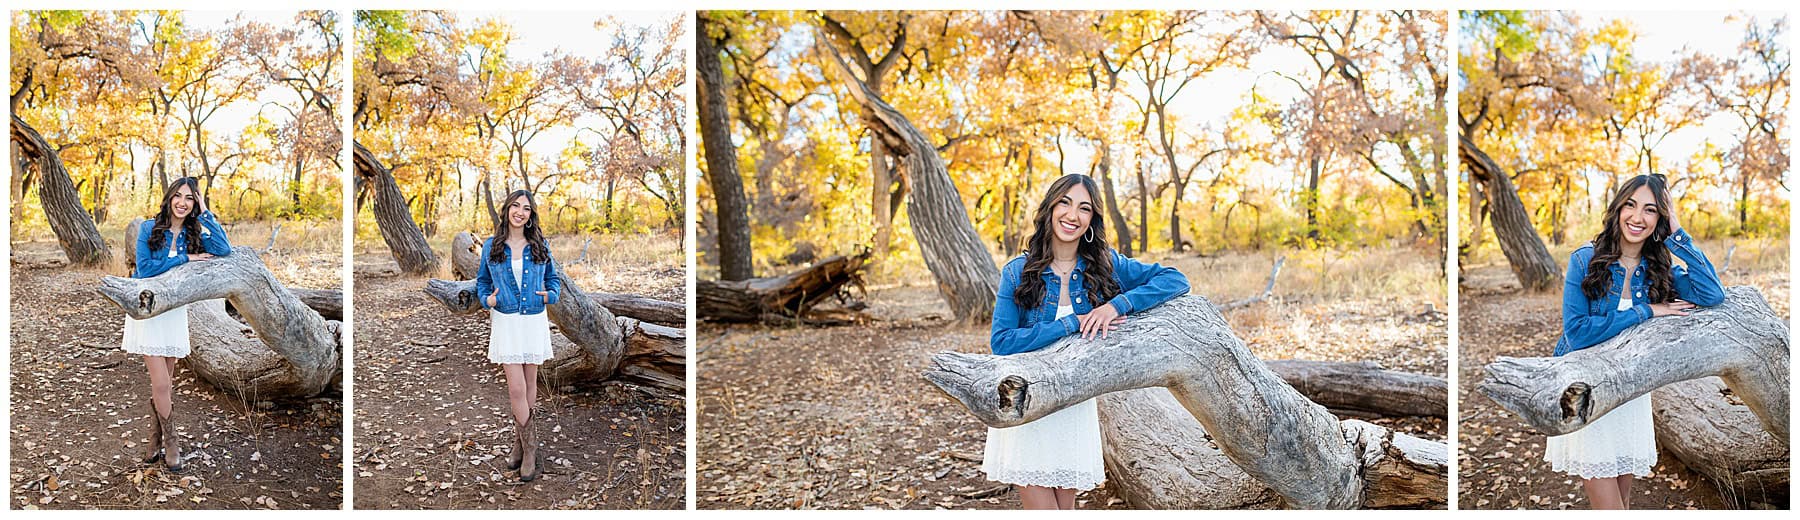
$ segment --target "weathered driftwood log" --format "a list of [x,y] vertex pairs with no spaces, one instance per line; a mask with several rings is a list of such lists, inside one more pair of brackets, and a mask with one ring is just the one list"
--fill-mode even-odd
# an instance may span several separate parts
[[696,294],[697,316],[706,320],[720,322],[761,322],[775,324],[791,324],[797,321],[810,324],[837,324],[861,321],[864,317],[860,312],[851,310],[836,310],[829,312],[814,309],[815,305],[835,298],[850,284],[861,285],[861,270],[867,266],[871,252],[867,250],[852,256],[833,256],[805,268],[775,277],[733,281],[696,280]]
[[1164,388],[1144,388],[1106,394],[1098,399],[1098,406],[1108,487],[1134,507],[1163,510],[1267,508],[1279,505],[1280,497],[1251,477],[1227,458],[1206,434],[1204,427]]
[[1447,417],[1447,382],[1444,378],[1387,370],[1372,362],[1336,362],[1301,360],[1274,360],[1267,363],[1268,367],[1307,398],[1328,408],[1338,415],[1415,416]]
[[1559,435],[1578,430],[1618,405],[1671,383],[1718,375],[1759,418],[1764,428],[1785,442],[1788,435],[1789,344],[1787,323],[1772,311],[1756,288],[1728,287],[1726,303],[1681,317],[1652,318],[1601,344],[1558,357],[1515,358],[1503,357],[1485,367],[1488,376],[1477,386],[1478,390],[1546,435]]
[[1680,460],[1689,468],[1710,478],[1726,503],[1741,508],[1763,505],[1785,508],[1789,501],[1790,455],[1787,443],[1769,434],[1751,410],[1732,395],[1721,378],[1707,377],[1667,385],[1655,391],[1652,397],[1656,437],[1660,447]]
[[[107,276],[100,281],[99,292],[135,319],[146,319],[186,304],[197,304],[190,308],[191,355],[186,360],[201,378],[228,393],[259,399],[316,396],[325,390],[340,374],[341,339],[338,322],[328,321],[304,304],[274,278],[253,248],[238,246],[230,256],[184,264],[156,277],[141,279]],[[230,303],[249,325],[247,329],[227,314],[221,298]]]
[[[671,327],[686,328],[686,307],[680,303],[628,294],[586,292],[589,298],[615,315],[629,317],[648,322]],[[463,281],[476,278],[482,241],[467,230],[453,235],[451,254],[453,274]]]
[[343,300],[342,291],[330,289],[319,289],[289,288],[289,291],[307,307],[319,313],[326,320],[342,321]]
[[924,376],[966,406],[981,422],[994,427],[1017,426],[1095,396],[1139,388],[1166,387],[1212,437],[1223,454],[1246,473],[1283,497],[1286,505],[1298,508],[1431,507],[1447,503],[1448,450],[1443,444],[1420,440],[1360,421],[1340,421],[1323,407],[1307,399],[1254,356],[1204,297],[1184,296],[1137,315],[1105,340],[1067,338],[1043,350],[1007,356],[946,352],[935,355]]
[[[569,344],[558,343],[552,358],[540,366],[540,379],[555,382],[598,380],[616,377],[646,385],[682,392],[685,382],[685,330],[649,323],[626,317],[617,317],[581,292],[572,280],[564,280],[563,293],[558,303],[547,306],[550,321],[570,340]],[[474,291],[474,282],[430,279],[424,291],[457,315],[483,310]]]

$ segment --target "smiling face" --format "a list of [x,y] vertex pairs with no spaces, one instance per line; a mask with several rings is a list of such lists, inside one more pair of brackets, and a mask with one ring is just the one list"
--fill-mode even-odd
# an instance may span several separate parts
[[178,218],[185,218],[192,214],[196,205],[196,195],[189,183],[182,183],[177,185],[176,190],[169,203],[170,210],[173,217]]
[[528,198],[523,196],[513,197],[511,203],[506,207],[506,212],[509,224],[512,228],[523,229],[530,220],[533,210],[532,204]]
[[1621,205],[1618,212],[1618,222],[1622,244],[1640,245],[1650,238],[1656,231],[1661,220],[1663,208],[1658,205],[1654,194],[1650,186],[1646,185],[1637,188]]
[[1055,202],[1050,215],[1050,223],[1054,240],[1060,243],[1072,243],[1082,240],[1088,230],[1094,215],[1094,204],[1090,193],[1082,184],[1076,183]]

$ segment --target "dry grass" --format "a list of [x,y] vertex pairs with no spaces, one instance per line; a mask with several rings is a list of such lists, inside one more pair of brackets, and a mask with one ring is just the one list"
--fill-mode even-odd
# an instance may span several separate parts
[[[341,247],[342,229],[337,220],[327,221],[277,221],[225,222],[225,228],[233,246],[247,246],[256,248],[267,266],[280,282],[289,287],[322,288],[338,288],[342,286],[341,270],[342,262]],[[128,277],[130,269],[124,257],[134,245],[126,240],[126,221],[100,227],[101,235],[114,254],[113,261],[99,268],[105,274]],[[12,243],[13,255],[34,263],[67,261],[54,237],[38,237],[31,240]],[[271,250],[271,236],[275,238]]]
[[[547,237],[552,252],[567,276],[589,291],[637,294],[672,301],[683,301],[685,292],[685,257],[680,233],[556,235]],[[394,269],[391,255],[383,242],[377,237],[362,237],[355,244],[359,272],[364,269],[378,271]],[[441,232],[436,236],[427,238],[427,242],[442,260],[439,270],[433,277],[448,279],[452,277],[448,255],[455,232]]]

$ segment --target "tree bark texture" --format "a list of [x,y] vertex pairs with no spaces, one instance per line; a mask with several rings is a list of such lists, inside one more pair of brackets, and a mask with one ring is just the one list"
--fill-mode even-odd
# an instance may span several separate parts
[[1423,416],[1447,418],[1447,382],[1444,378],[1387,370],[1372,362],[1336,362],[1301,360],[1272,360],[1266,365],[1308,399],[1325,406],[1337,415],[1408,416]]
[[46,218],[70,262],[77,265],[90,266],[105,264],[112,259],[111,253],[97,229],[92,217],[81,204],[80,196],[62,163],[57,149],[47,143],[36,130],[15,115],[11,117],[11,139],[19,153],[14,163],[16,177],[29,167],[36,166],[38,192],[45,211]]
[[1495,234],[1503,253],[1524,288],[1530,291],[1549,291],[1561,287],[1563,279],[1561,266],[1551,256],[1535,228],[1509,176],[1493,159],[1480,149],[1467,135],[1459,136],[1459,150],[1463,163],[1469,170],[1472,180],[1486,186],[1481,191],[1485,192]]
[[925,377],[963,404],[981,421],[991,427],[1014,427],[1099,395],[1140,388],[1165,387],[1214,439],[1222,453],[1249,476],[1274,490],[1291,507],[1308,509],[1439,505],[1447,501],[1448,451],[1444,444],[1420,440],[1360,421],[1340,421],[1323,407],[1307,399],[1255,357],[1205,298],[1189,294],[1137,315],[1105,340],[1067,338],[1039,351],[1006,356],[946,352],[935,355]]
[[967,323],[984,322],[990,319],[999,282],[999,270],[973,227],[959,192],[949,175],[945,163],[930,140],[904,116],[850,73],[850,66],[837,57],[836,62],[848,84],[848,90],[866,112],[862,122],[892,155],[899,158],[912,191],[906,201],[908,216],[925,263],[936,279],[939,293],[958,320]]
[[725,92],[726,82],[719,56],[719,42],[712,34],[714,24],[708,15],[702,14],[697,17],[696,43],[696,66],[699,79],[699,124],[705,149],[706,175],[711,187],[716,208],[720,277],[725,280],[743,280],[754,277],[747,200],[738,166],[736,147],[730,136],[730,119]]
[[839,297],[852,284],[862,286],[861,272],[868,264],[871,252],[866,250],[853,256],[833,256],[803,269],[772,278],[757,278],[741,281],[721,281],[697,280],[695,293],[698,319],[719,322],[759,322],[773,324],[793,324],[796,320],[810,324],[831,324],[862,321],[865,317],[858,312],[823,312],[813,308],[819,304]]
[[[340,323],[325,319],[280,284],[263,263],[254,248],[239,246],[228,256],[180,265],[157,277],[138,279],[107,276],[100,281],[99,293],[136,319],[147,319],[183,305],[194,304],[189,313],[192,352],[186,361],[202,379],[230,394],[266,399],[287,397],[302,398],[318,395],[339,379],[341,350]],[[249,324],[247,328],[225,312],[226,301]]]
[[1717,377],[1707,377],[1667,385],[1654,391],[1652,402],[1657,442],[1662,451],[1668,452],[1689,468],[1707,477],[1720,492],[1725,503],[1740,508],[1767,506],[1785,509],[1789,503],[1790,456],[1788,444],[1768,433],[1752,411],[1728,389],[1723,380]]
[[1777,316],[1754,287],[1728,287],[1724,305],[1696,310],[1689,315],[1654,318],[1630,328],[1606,342],[1559,357],[1501,358],[1485,367],[1487,375],[1476,389],[1544,434],[1560,435],[1579,430],[1619,405],[1672,383],[1718,375],[1758,418],[1764,429],[1785,441],[1789,433],[1789,330],[1786,321]]
[[405,196],[400,190],[388,169],[367,149],[358,142],[354,148],[354,160],[357,176],[364,181],[364,186],[373,192],[372,210],[383,240],[390,250],[402,272],[413,275],[427,275],[437,272],[439,261],[411,216]]

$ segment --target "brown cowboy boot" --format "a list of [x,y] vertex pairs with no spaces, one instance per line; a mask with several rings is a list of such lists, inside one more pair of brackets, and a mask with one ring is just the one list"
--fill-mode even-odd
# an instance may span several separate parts
[[149,428],[149,439],[145,445],[145,452],[141,460],[145,463],[153,463],[163,458],[161,446],[162,442],[162,422],[157,414],[152,400],[151,407],[152,413],[150,417]]
[[162,428],[161,443],[164,453],[164,461],[169,471],[177,473],[183,471],[184,465],[181,461],[180,451],[178,445],[178,439],[172,418],[173,414],[172,409],[169,416],[158,418]]
[[518,430],[517,424],[515,421],[515,435],[510,447],[507,462],[507,468],[510,470],[516,470],[520,468],[523,448]]
[[535,427],[532,415],[528,415],[527,420],[524,424],[518,425],[519,441],[523,446],[521,464],[519,470],[521,482],[529,482],[534,480],[540,475],[540,469],[537,458],[537,442],[535,436]]

